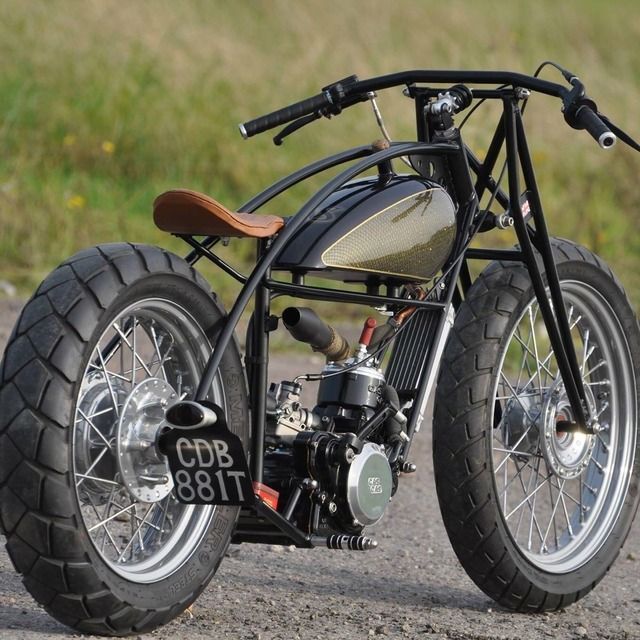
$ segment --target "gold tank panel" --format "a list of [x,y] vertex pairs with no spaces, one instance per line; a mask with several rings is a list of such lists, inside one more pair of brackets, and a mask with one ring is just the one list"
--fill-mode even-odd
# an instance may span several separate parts
[[323,252],[322,261],[328,267],[372,272],[424,281],[432,279],[444,264],[452,249],[456,230],[455,205],[444,189],[433,188],[408,196],[375,214],[350,231]]

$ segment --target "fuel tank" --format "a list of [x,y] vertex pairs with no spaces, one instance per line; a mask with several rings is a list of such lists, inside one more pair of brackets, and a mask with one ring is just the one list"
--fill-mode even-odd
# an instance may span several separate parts
[[359,179],[349,183],[329,196],[318,208],[307,224],[293,237],[273,266],[273,270],[285,270],[302,275],[312,275],[352,282],[423,282],[432,279],[445,263],[452,249],[456,233],[456,208],[450,196],[438,183],[416,176],[394,176],[387,182],[382,182],[377,176]]

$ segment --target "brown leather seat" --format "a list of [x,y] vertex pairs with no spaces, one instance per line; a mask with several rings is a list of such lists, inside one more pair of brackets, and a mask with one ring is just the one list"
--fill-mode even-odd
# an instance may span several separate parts
[[180,189],[165,192],[154,200],[154,222],[162,230],[177,234],[265,238],[277,233],[285,224],[282,217],[271,215],[258,215],[231,211],[207,195],[188,190]]

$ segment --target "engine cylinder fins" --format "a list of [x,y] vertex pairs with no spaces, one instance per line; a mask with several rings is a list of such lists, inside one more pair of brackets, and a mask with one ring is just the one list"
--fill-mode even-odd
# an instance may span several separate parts
[[316,546],[326,545],[327,549],[338,550],[366,551],[378,548],[378,543],[375,539],[365,536],[345,535],[335,534],[326,537],[320,536],[312,536],[311,542]]
[[332,327],[324,322],[312,309],[304,307],[289,307],[283,311],[282,318],[285,327],[296,340],[309,344],[313,350],[324,354],[329,361],[342,361],[350,356],[350,347],[348,341]]

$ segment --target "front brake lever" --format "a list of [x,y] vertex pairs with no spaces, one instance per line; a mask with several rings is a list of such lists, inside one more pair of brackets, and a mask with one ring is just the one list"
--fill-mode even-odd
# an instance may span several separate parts
[[611,131],[615,135],[623,142],[636,151],[640,152],[640,144],[635,140],[631,136],[616,125],[606,116],[602,113],[598,113],[598,115],[605,124]]
[[575,75],[570,81],[573,87],[571,91],[564,97],[562,110],[564,114],[565,120],[571,127],[576,128],[573,118],[579,108],[585,106],[593,110],[609,129],[616,136],[623,142],[636,151],[640,151],[640,144],[603,114],[599,112],[596,103],[585,95],[584,86]]
[[280,146],[285,138],[299,129],[316,120],[323,116],[320,112],[314,112],[314,113],[303,116],[292,122],[282,129],[278,134],[273,137],[273,142],[276,146]]

